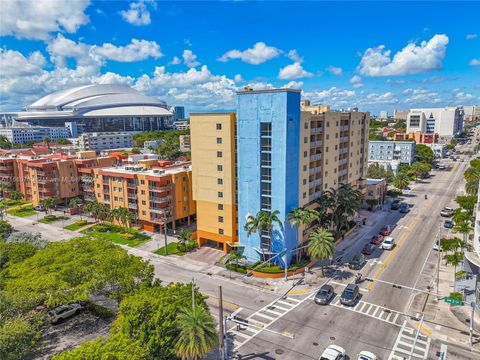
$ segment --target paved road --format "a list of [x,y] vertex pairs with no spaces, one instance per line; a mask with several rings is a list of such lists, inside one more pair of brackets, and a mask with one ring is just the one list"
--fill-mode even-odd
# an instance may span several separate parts
[[[432,279],[423,276],[429,269],[425,260],[429,258],[436,235],[440,228],[441,220],[439,213],[444,206],[454,206],[454,199],[462,183],[463,173],[469,163],[455,162],[449,171],[434,171],[434,176],[425,182],[415,184],[403,201],[411,205],[411,211],[407,214],[391,213],[386,216],[388,224],[396,226],[392,234],[397,244],[391,252],[378,249],[369,258],[367,265],[362,269],[362,274],[377,281],[362,283],[361,288],[362,300],[353,308],[346,308],[338,303],[338,295],[331,305],[322,307],[314,304],[309,294],[296,298],[302,302],[293,307],[283,305],[288,311],[281,309],[264,309],[261,314],[268,317],[255,317],[258,326],[268,326],[267,331],[232,331],[235,354],[240,359],[318,359],[324,348],[328,345],[334,343],[345,347],[350,358],[354,358],[361,350],[370,350],[382,359],[400,359],[410,353],[417,330],[409,315],[414,315],[416,311],[414,300],[415,293],[405,287],[421,287],[426,290]],[[420,333],[414,353],[415,358],[436,358],[429,336]],[[331,283],[339,295],[346,284],[352,280],[353,275],[346,267],[340,267]],[[344,260],[348,260],[368,242],[369,235],[352,247],[342,255]],[[422,329],[427,335],[433,331],[434,324],[425,323]],[[405,288],[399,289],[379,281],[402,284]],[[376,234],[382,224],[377,224],[368,235]],[[427,192],[428,199],[423,198]]]

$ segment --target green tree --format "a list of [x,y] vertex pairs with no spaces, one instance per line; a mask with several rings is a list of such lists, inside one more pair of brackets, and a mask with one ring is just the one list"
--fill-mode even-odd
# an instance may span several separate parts
[[51,197],[49,197],[42,199],[40,202],[40,206],[44,208],[47,212],[47,213],[51,213],[52,209],[54,209],[56,205],[57,201],[56,199]]
[[462,263],[463,259],[463,254],[460,252],[453,252],[455,253],[449,255],[445,255],[444,259],[446,260],[446,264],[449,265],[449,264],[454,266],[454,287],[455,289],[456,279],[456,269],[458,265]]
[[460,208],[458,208],[454,210],[454,213],[452,219],[454,223],[457,223],[470,221],[472,215],[465,211]]
[[[238,264],[240,261],[241,260],[246,258],[243,254],[241,250],[235,249],[231,251],[230,250],[229,256],[227,260],[227,264],[231,266],[234,266],[236,272],[238,269]],[[230,270],[230,278],[231,276],[231,268]]]
[[435,157],[435,155],[433,151],[429,146],[422,144],[416,144],[415,147],[415,151],[417,160],[421,162],[431,163]]
[[[20,262],[32,256],[36,253],[38,249],[32,244],[28,243],[12,243],[8,242],[0,241],[0,270],[4,268],[7,263],[11,264]],[[2,299],[0,294],[0,318],[3,311],[1,310],[2,304]]]
[[23,194],[20,191],[14,190],[10,192],[10,198],[13,200],[17,200],[17,201],[22,199],[23,198]]
[[5,191],[7,191],[11,190],[13,185],[12,182],[5,181],[1,181],[0,184],[0,190],[1,194],[0,196],[3,197],[5,196]]
[[[276,210],[272,212],[261,210],[255,215],[257,216],[248,215],[246,223],[243,228],[247,231],[247,236],[250,236],[251,234],[257,232],[260,236],[263,231],[267,232],[269,239],[271,239],[271,233],[273,229],[273,226],[275,223],[282,227],[282,223],[278,216],[280,212]],[[271,249],[271,243],[268,244],[269,249]]]
[[396,177],[394,178],[393,183],[394,187],[401,191],[402,190],[410,183],[410,179],[409,178],[406,174],[402,173],[398,173]]
[[387,173],[383,166],[382,166],[377,163],[373,163],[368,166],[367,173],[367,178],[376,179],[382,179],[386,177],[386,173]]
[[320,260],[321,264],[322,276],[324,276],[324,261],[332,258],[335,254],[335,247],[334,238],[332,234],[324,229],[318,228],[311,233],[309,237],[308,252],[311,257]]
[[7,235],[9,235],[12,233],[13,229],[13,228],[11,225],[11,224],[4,220],[0,220],[0,240],[5,239]]
[[463,242],[466,243],[467,243],[468,238],[469,234],[473,231],[473,229],[470,225],[468,221],[462,221],[460,222],[455,224],[453,230],[459,232],[463,234]]
[[196,360],[201,358],[212,350],[217,342],[216,326],[212,317],[203,307],[196,307],[192,308],[187,308],[180,313],[176,320],[179,333],[175,343],[175,352],[177,356],[183,359]]
[[65,138],[61,138],[56,140],[56,143],[60,145],[67,145],[71,144],[71,140],[70,142],[69,140]]
[[131,149],[131,153],[134,154],[140,154],[141,152],[141,150],[137,147],[135,147]]
[[3,149],[11,149],[13,145],[11,141],[5,136],[4,135],[0,135],[0,148]]
[[455,200],[460,207],[465,210],[471,215],[472,215],[476,205],[477,201],[477,196],[471,195],[467,196],[457,196]]
[[15,232],[10,235],[6,240],[7,243],[12,243],[23,244],[23,243],[32,245],[39,249],[44,248],[48,245],[46,240],[42,238],[41,233],[18,232]]
[[287,221],[293,226],[299,227],[302,225],[308,226],[307,227],[315,221],[319,219],[319,213],[315,210],[307,208],[294,208],[288,213],[287,217]]
[[82,216],[81,211],[78,211],[79,209],[80,204],[82,203],[80,199],[77,197],[73,197],[75,198],[70,199],[69,203],[69,207],[77,210],[79,215],[80,215],[80,219],[82,219],[81,214]]
[[192,234],[190,231],[186,230],[182,230],[177,236],[178,243],[183,251],[185,251],[187,250],[187,246],[192,240]]
[[42,328],[40,319],[37,317],[30,321],[22,317],[14,317],[16,318],[6,320],[3,324],[0,321],[0,359],[7,360],[20,360],[25,358],[31,351],[35,350],[42,335]]

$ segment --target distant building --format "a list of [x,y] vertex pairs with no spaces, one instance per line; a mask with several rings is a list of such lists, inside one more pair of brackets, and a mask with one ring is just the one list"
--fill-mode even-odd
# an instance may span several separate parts
[[461,107],[450,107],[447,108],[411,109],[407,118],[407,132],[436,133],[445,141],[450,139],[454,136],[458,135],[463,129],[463,120],[464,112]]
[[191,150],[191,140],[190,135],[180,135],[179,138],[180,146],[180,150],[183,152],[190,152]]
[[395,109],[393,114],[393,118],[399,120],[407,120],[408,114],[409,114],[409,110],[399,110]]
[[386,111],[380,111],[379,117],[381,120],[385,120],[388,119],[388,112]]
[[189,122],[185,120],[180,120],[182,121],[174,121],[173,125],[174,129],[179,130],[187,130],[191,127],[190,126]]
[[85,133],[76,138],[69,139],[76,148],[82,151],[91,150],[98,151],[111,149],[132,148],[134,144],[133,138],[131,133],[111,132],[113,133]]
[[8,140],[14,144],[21,144],[29,142],[34,142],[43,141],[46,136],[52,141],[54,141],[63,138],[67,138],[71,137],[71,133],[69,127],[7,127],[5,128],[0,128],[0,135],[5,136]]
[[148,141],[145,141],[144,144],[144,149],[148,150],[153,149],[153,150],[157,149],[159,145],[160,145],[164,142],[161,140],[152,140]]
[[364,207],[373,210],[378,206],[381,206],[384,202],[387,190],[387,185],[385,179],[366,179],[365,188],[366,190],[364,196]]
[[174,121],[183,120],[185,119],[185,108],[182,106],[175,106],[174,109],[173,119]]
[[431,144],[425,144],[428,146],[433,150],[436,158],[445,158],[447,153],[446,144],[437,144],[433,143]]
[[435,133],[434,133],[409,132],[411,133],[396,133],[395,136],[395,140],[398,141],[402,141],[410,139],[412,139],[418,144],[429,144],[438,143],[439,136]]
[[369,145],[368,158],[369,161],[379,161],[383,162],[396,161],[410,165],[414,162],[415,147],[415,143],[411,141],[369,141]]

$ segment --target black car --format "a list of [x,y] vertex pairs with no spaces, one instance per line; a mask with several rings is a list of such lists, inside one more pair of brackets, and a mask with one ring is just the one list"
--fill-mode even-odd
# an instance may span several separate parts
[[391,210],[398,210],[400,207],[400,202],[393,202],[391,205]]
[[355,305],[356,302],[359,297],[359,289],[358,285],[352,283],[352,284],[347,285],[347,286],[342,293],[340,298],[340,302],[344,305],[351,306]]
[[366,262],[366,257],[362,253],[358,253],[360,254],[355,255],[351,261],[350,260],[349,267],[350,269],[357,270],[361,269],[365,264]]
[[320,305],[327,305],[329,302],[334,296],[334,290],[332,286],[327,284],[324,284],[320,289],[315,296],[315,303],[319,304]]
[[400,213],[408,213],[410,210],[410,208],[408,204],[401,204],[400,207]]

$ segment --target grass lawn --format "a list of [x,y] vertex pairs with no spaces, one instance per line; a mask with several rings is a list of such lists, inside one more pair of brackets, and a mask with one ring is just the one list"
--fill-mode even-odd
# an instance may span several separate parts
[[57,221],[70,219],[69,218],[68,216],[60,216],[50,215],[46,215],[46,216],[38,221],[40,223],[49,224]]
[[150,237],[142,234],[139,230],[125,228],[120,226],[108,223],[102,223],[81,231],[82,234],[93,236],[100,239],[107,239],[113,242],[134,247],[150,239]]
[[27,205],[29,206],[19,207],[15,207],[8,210],[7,209],[7,214],[19,217],[26,217],[37,214],[36,213],[35,209],[34,211],[32,205]]
[[24,200],[19,200],[5,199],[1,201],[0,202],[0,207],[6,206],[6,207],[10,208],[16,206],[23,205],[29,203],[28,201]]
[[[174,242],[172,242],[167,245],[167,255],[172,255],[172,254],[176,255],[181,256],[185,255],[188,251],[187,252],[179,250],[178,247],[178,243]],[[188,245],[187,243],[187,248],[192,249],[192,250],[197,247],[197,242],[193,239]],[[154,252],[156,254],[165,256],[165,247],[160,248]]]
[[93,224],[93,222],[89,222],[85,220],[79,220],[77,221],[64,227],[64,229],[75,231],[88,225]]

